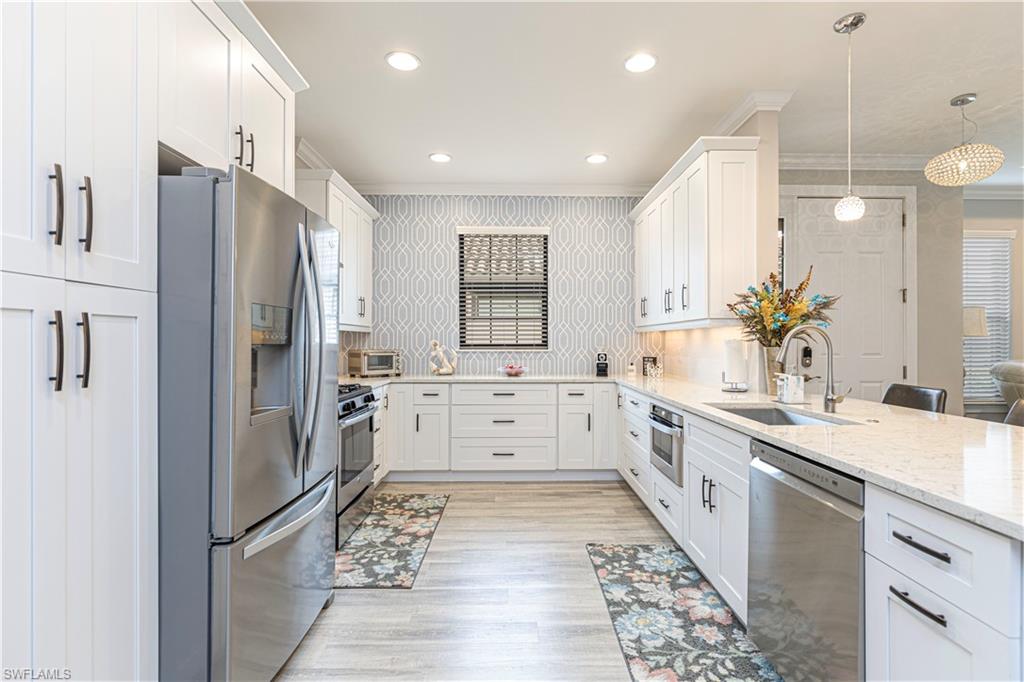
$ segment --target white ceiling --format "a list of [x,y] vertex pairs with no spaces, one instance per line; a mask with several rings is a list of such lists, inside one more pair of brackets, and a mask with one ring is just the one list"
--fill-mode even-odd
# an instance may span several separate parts
[[[861,153],[932,155],[959,143],[960,117],[947,101],[960,92],[977,91],[980,100],[967,111],[982,126],[977,139],[999,145],[1008,156],[1003,168],[987,185],[1024,185],[1024,16],[1021,3],[661,3],[464,3],[444,4],[253,2],[249,6],[311,84],[297,99],[297,134],[306,138],[354,185],[650,186],[699,135],[706,134],[752,90],[793,90],[795,94],[780,116],[782,153],[844,153],[846,38],[832,33],[831,22],[848,11],[866,11],[868,22],[854,36],[854,150]],[[637,49],[656,53],[659,65],[645,75],[625,72],[622,60]],[[386,52],[408,49],[423,60],[419,71],[398,73],[384,63]],[[608,153],[610,161],[598,167],[584,162],[586,154],[598,151]],[[455,160],[442,166],[426,159],[432,151],[447,151]]]

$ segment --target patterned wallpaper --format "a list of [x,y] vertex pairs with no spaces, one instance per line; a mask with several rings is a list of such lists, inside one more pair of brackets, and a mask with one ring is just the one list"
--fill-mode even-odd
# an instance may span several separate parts
[[342,334],[341,347],[398,348],[403,354],[407,374],[426,374],[429,342],[435,338],[457,351],[458,339],[457,225],[516,226],[550,226],[549,251],[549,350],[516,352],[460,351],[458,373],[494,374],[499,366],[513,361],[527,366],[531,374],[591,374],[597,351],[608,352],[612,372],[624,372],[628,363],[646,355],[662,355],[663,342],[661,333],[636,334],[632,329],[630,305],[633,253],[629,213],[637,198],[625,197],[375,195],[366,197],[382,215],[375,225],[374,323],[372,334]]

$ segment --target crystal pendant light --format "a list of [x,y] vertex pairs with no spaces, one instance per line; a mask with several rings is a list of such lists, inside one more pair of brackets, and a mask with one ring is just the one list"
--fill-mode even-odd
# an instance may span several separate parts
[[847,149],[848,183],[847,194],[838,201],[834,209],[834,214],[836,219],[844,222],[857,220],[863,217],[865,210],[865,203],[861,198],[853,193],[852,186],[852,33],[863,25],[866,20],[866,14],[858,12],[846,15],[837,20],[833,25],[834,32],[848,35],[847,103]]
[[965,123],[970,122],[974,127],[974,134],[978,133],[976,124],[965,116],[964,107],[976,101],[977,97],[975,93],[966,93],[953,98],[950,102],[951,106],[960,107],[962,129],[961,144],[932,158],[925,166],[925,175],[929,181],[940,186],[957,187],[978,182],[990,176],[1000,169],[1004,161],[1004,153],[998,148],[988,143],[973,143],[965,137]]

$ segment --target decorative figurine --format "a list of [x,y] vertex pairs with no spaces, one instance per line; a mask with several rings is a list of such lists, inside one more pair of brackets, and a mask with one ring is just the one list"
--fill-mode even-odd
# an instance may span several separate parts
[[457,353],[449,349],[436,340],[431,340],[431,350],[429,358],[429,365],[431,373],[435,375],[454,375],[457,364]]

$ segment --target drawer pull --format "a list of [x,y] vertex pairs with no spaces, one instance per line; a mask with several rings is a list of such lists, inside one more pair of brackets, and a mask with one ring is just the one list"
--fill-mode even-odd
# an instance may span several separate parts
[[491,394],[495,397],[513,397],[517,394],[514,392],[495,392]]
[[639,476],[639,472],[635,469],[631,467],[630,466],[629,470],[632,475],[634,475],[634,477],[638,477]]
[[421,395],[424,397],[439,397],[439,393],[437,392],[423,392]]
[[631,399],[628,401],[634,406],[639,406],[639,402],[635,400]]
[[670,509],[670,505],[665,502],[662,498],[658,498],[658,501],[661,506],[667,510]]
[[510,457],[515,455],[515,453],[507,452],[495,452],[491,454],[493,456],[506,457]]
[[573,397],[582,397],[586,394],[583,392],[568,392],[568,396]]
[[898,540],[925,554],[951,565],[951,557],[948,553],[940,552],[918,542],[913,540],[912,536],[902,534],[896,531],[892,531],[892,536]]
[[494,419],[491,423],[498,424],[514,424],[516,420],[512,419]]
[[381,465],[379,463],[374,465],[373,470],[375,472],[379,469]]
[[889,591],[910,607],[939,625],[945,628],[948,624],[945,616],[941,614],[936,614],[910,599],[908,592],[898,590],[895,586],[890,586]]

